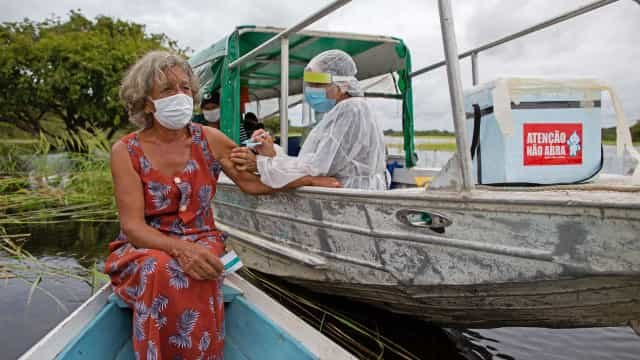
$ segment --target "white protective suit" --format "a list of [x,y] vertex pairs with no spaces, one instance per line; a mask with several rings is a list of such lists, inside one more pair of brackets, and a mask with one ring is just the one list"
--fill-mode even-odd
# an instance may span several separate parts
[[351,188],[369,190],[386,190],[385,152],[383,134],[366,100],[360,97],[353,97],[337,103],[335,107],[325,114],[323,118],[309,134],[301,149],[298,157],[291,157],[281,153],[273,158],[257,155],[257,166],[263,183],[273,188],[280,188],[297,179],[307,175],[316,176],[329,176],[337,178],[344,188]]

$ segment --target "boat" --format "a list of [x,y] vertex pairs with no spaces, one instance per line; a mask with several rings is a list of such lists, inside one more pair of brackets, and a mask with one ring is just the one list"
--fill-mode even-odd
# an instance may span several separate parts
[[[296,316],[259,289],[236,274],[226,276],[223,291],[225,306],[225,336],[224,359],[239,360],[262,359],[356,359],[352,355]],[[103,287],[19,358],[21,360],[42,360],[46,359],[69,360],[73,359],[120,360],[135,359],[132,344],[132,311],[114,295],[109,284]]]
[[[365,191],[350,189],[303,188],[264,196],[245,195],[229,180],[221,179],[214,202],[217,227],[229,234],[230,242],[246,266],[319,292],[346,297],[449,327],[490,328],[504,326],[529,326],[559,328],[634,325],[640,317],[640,188],[630,176],[603,174],[590,183],[536,187],[516,186],[485,186],[472,183],[458,57],[476,56],[479,52],[612,3],[599,0],[510,36],[461,54],[456,49],[449,1],[439,0],[446,60],[423,69],[412,71],[410,52],[402,40],[391,37],[303,30],[306,26],[349,1],[336,1],[291,28],[239,27],[227,37],[194,55],[190,61],[200,78],[204,92],[220,88],[222,103],[221,130],[237,142],[243,90],[255,101],[279,97],[281,118],[288,119],[289,97],[300,93],[303,64],[320,51],[337,48],[352,55],[358,66],[360,80],[367,81],[391,74],[397,87],[396,93],[368,93],[364,96],[390,98],[402,102],[405,158],[405,167],[394,172],[392,181],[405,184],[406,188],[384,191]],[[440,169],[420,169],[414,166],[412,77],[446,64],[456,130],[457,160]],[[450,174],[449,186],[416,187],[413,179],[437,177]],[[281,123],[281,145],[287,150],[287,121]],[[477,64],[472,60],[475,84]]]

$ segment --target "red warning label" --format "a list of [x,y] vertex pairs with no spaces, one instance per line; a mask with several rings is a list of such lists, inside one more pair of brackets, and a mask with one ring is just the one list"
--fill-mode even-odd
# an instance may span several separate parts
[[583,142],[581,123],[525,123],[523,126],[523,136],[524,166],[549,165],[571,165],[582,164]]

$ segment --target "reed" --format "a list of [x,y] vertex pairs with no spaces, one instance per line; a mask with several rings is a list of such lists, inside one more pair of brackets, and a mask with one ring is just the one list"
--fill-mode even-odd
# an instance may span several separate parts
[[420,358],[390,339],[382,335],[376,329],[371,329],[357,321],[326,306],[318,303],[306,297],[288,290],[284,287],[245,267],[240,270],[240,274],[246,279],[268,292],[304,320],[310,324],[361,359],[384,359],[386,352],[392,353],[396,359],[416,360]]
[[4,154],[0,163],[0,174],[5,174],[0,179],[0,224],[32,224],[74,221],[117,222],[117,214],[113,194],[109,165],[109,155],[110,144],[104,132],[97,129],[89,129],[54,138],[43,135],[29,144],[32,154],[26,154],[11,147]]
[[42,261],[22,247],[30,234],[7,234],[4,228],[0,226],[0,274],[4,274],[3,278],[7,281],[11,279],[22,281],[29,286],[29,292],[26,301],[29,306],[35,292],[39,291],[50,298],[64,311],[68,311],[64,303],[48,290],[41,286],[43,281],[59,282],[68,279],[74,279],[85,283],[91,288],[91,294],[109,281],[108,276],[99,271],[95,263],[89,269],[79,265],[71,267],[54,266],[50,262]]
[[103,131],[95,129],[89,129],[59,137],[52,138],[42,135],[35,139],[23,143],[5,141],[1,144],[0,169],[0,276],[6,281],[22,281],[30,288],[26,302],[30,304],[34,294],[40,292],[51,298],[61,310],[69,310],[54,294],[42,286],[43,282],[59,282],[72,279],[86,283],[90,288],[92,293],[108,281],[108,277],[100,272],[96,265],[86,268],[79,264],[72,267],[57,265],[39,259],[23,247],[30,234],[7,234],[2,225],[55,223],[72,221],[117,222],[117,215],[113,198],[108,156],[110,145]]

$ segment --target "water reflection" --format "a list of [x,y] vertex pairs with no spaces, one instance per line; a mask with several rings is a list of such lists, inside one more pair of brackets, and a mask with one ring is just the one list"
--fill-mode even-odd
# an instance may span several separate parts
[[58,256],[75,260],[81,265],[88,268],[94,265],[94,261],[102,262],[108,253],[107,244],[117,236],[119,229],[118,223],[107,222],[101,223],[77,222],[62,223],[17,225],[4,226],[9,234],[31,234],[28,240],[23,247],[37,257],[48,256]]

